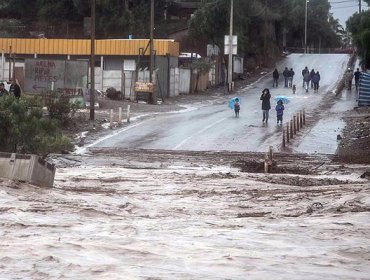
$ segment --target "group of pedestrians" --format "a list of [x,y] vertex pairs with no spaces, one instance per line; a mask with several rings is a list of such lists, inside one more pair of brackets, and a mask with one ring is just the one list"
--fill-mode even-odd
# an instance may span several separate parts
[[15,96],[16,98],[20,98],[21,94],[21,89],[19,85],[17,84],[16,80],[12,80],[12,82],[9,90],[8,92],[5,88],[5,85],[2,81],[0,84],[0,97],[1,97],[9,95]]
[[305,88],[307,94],[310,87],[311,85],[311,89],[314,89],[314,92],[318,94],[319,84],[321,77],[319,71],[315,71],[313,68],[310,72],[307,66],[302,70],[303,86],[303,88]]
[[[283,74],[284,80],[284,86],[287,87],[292,87],[293,85],[293,80],[295,73],[293,69],[293,68],[288,69],[288,67],[285,67],[285,69],[282,74]],[[279,73],[277,69],[275,67],[275,70],[273,72],[273,87],[278,87],[278,83],[280,74]]]
[[345,87],[349,90],[353,89],[352,88],[352,82],[354,77],[355,81],[355,85],[357,91],[359,89],[359,85],[360,75],[361,73],[358,67],[355,73],[353,73],[351,68],[348,68],[348,69],[345,75]]
[[[321,77],[319,71],[315,71],[313,68],[310,72],[307,66],[302,70],[303,87],[306,91],[307,94],[309,89],[309,88],[314,89],[314,93],[318,93],[319,85]],[[283,74],[284,80],[284,86],[287,87],[292,88],[293,92],[294,95],[296,91],[296,87],[293,83],[293,81],[295,73],[293,69],[294,68],[290,68],[286,67],[285,68],[282,74]],[[273,72],[273,87],[278,87],[278,83],[280,74],[279,73],[277,69],[276,68]]]
[[[269,116],[269,112],[271,108],[271,101],[270,103],[271,96],[270,92],[268,88],[265,88],[262,92],[260,99],[262,102],[262,106],[263,118],[262,122],[267,124],[268,122]],[[275,108],[277,115],[277,123],[278,125],[282,125],[283,121],[283,113],[285,108],[284,107],[282,100],[278,100]]]

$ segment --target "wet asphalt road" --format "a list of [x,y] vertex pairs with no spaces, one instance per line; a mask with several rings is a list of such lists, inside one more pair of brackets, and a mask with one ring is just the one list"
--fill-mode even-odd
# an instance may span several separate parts
[[[203,151],[210,150],[241,151],[265,151],[267,146],[271,145],[277,148],[281,146],[281,128],[276,125],[276,117],[274,96],[283,95],[289,96],[291,101],[285,108],[284,119],[288,120],[297,112],[305,107],[307,114],[319,106],[325,94],[334,95],[333,91],[346,68],[349,56],[341,54],[315,54],[309,55],[295,54],[289,56],[277,65],[280,75],[280,83],[278,88],[272,88],[272,79],[270,74],[256,83],[240,90],[234,95],[241,97],[241,107],[240,118],[235,118],[232,110],[227,107],[229,97],[220,97],[219,101],[211,103],[206,106],[180,113],[157,115],[152,118],[134,123],[130,127],[115,135],[93,145],[93,147],[116,147],[132,149],[154,149]],[[301,71],[305,66],[320,71],[321,77],[319,94],[314,94],[312,90],[307,94],[303,91],[302,84]],[[272,94],[270,116],[268,125],[262,124],[262,116],[260,96],[261,92],[265,86],[269,88]],[[283,87],[282,72],[285,66],[294,68],[295,74],[293,83],[297,85],[297,92],[294,96],[291,89]]]

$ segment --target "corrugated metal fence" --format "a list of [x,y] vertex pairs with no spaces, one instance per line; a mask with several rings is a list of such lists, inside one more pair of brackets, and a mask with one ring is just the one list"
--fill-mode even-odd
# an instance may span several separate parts
[[358,105],[361,106],[370,106],[370,74],[368,73],[361,73],[360,78],[359,96],[358,101]]

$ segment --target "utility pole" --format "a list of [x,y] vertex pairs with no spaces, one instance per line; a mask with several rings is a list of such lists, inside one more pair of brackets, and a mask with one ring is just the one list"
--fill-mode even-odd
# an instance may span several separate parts
[[308,11],[307,13],[308,8],[308,4],[309,0],[305,0],[305,35],[304,50],[305,55],[307,52],[307,23]]
[[151,84],[153,82],[153,78],[154,60],[153,54],[154,52],[154,0],[151,0],[151,5],[150,24],[150,75],[149,79]]
[[363,0],[359,0],[359,13],[360,15],[362,11],[361,10],[361,1]]
[[233,63],[233,47],[232,49],[233,38],[233,0],[231,0],[230,15],[230,24],[229,43],[229,52],[228,71],[228,91],[231,92],[233,91],[233,68],[232,69]]
[[94,109],[95,103],[95,21],[96,13],[95,15],[96,4],[96,0],[91,0],[91,47],[90,68],[90,83],[91,81],[90,88],[90,120],[94,120],[95,118],[95,113]]

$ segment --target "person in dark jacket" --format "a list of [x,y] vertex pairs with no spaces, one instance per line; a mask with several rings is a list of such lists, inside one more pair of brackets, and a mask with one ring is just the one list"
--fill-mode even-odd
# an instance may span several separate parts
[[355,83],[356,91],[358,91],[359,85],[360,76],[361,72],[360,73],[359,68],[356,69],[358,70],[354,73]]
[[5,96],[10,94],[8,92],[5,88],[5,87],[4,83],[0,83],[0,97]]
[[262,106],[263,116],[263,120],[261,121],[268,123],[269,113],[270,108],[271,110],[270,98],[271,100],[271,95],[269,89],[265,88],[262,92],[262,94],[260,98],[261,101],[262,99]]
[[295,73],[293,70],[293,68],[290,68],[289,72],[288,85],[290,87],[292,87],[293,83],[293,80]]
[[307,65],[302,71],[303,85],[303,89],[305,86],[305,82],[304,77],[306,73],[310,73],[309,72]]
[[313,76],[315,75],[315,72],[313,68],[310,73],[311,87],[312,88],[314,88]]
[[313,76],[311,82],[313,82],[314,86],[314,92],[318,93],[319,86],[319,82],[321,78],[320,75],[319,71],[317,71]]
[[306,72],[303,78],[304,80],[305,87],[306,91],[307,94],[308,92],[309,86],[311,78],[310,77],[310,73],[308,72]]
[[274,88],[276,84],[276,87],[278,87],[279,73],[277,69],[275,69],[273,73],[273,86]]
[[20,98],[21,94],[21,90],[19,85],[17,83],[15,79],[13,79],[11,83],[10,90],[9,88],[9,93],[13,95],[17,98]]
[[285,83],[285,87],[288,87],[289,71],[287,67],[285,67],[285,71],[284,69],[283,74]]
[[275,109],[277,113],[277,125],[282,125],[283,119],[283,114],[285,107],[284,109],[283,101],[281,100],[279,100],[276,105]]

